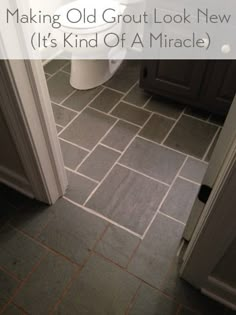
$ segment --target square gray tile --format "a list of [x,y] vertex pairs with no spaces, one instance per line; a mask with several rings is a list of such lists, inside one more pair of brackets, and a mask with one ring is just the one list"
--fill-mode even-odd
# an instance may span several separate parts
[[203,158],[204,155],[217,131],[217,127],[206,122],[201,121],[187,116],[182,116],[177,124],[171,132],[167,139],[166,138],[165,145],[166,145],[180,151],[198,158]]
[[100,140],[108,131],[116,121],[115,119],[105,114],[96,111],[90,108],[86,108],[73,122],[60,136],[62,138],[85,148],[89,150],[93,149]]
[[98,95],[89,106],[91,107],[107,113],[114,107],[123,96],[123,94],[106,88],[103,92]]
[[59,104],[60,103],[71,93],[74,91],[74,90],[70,84],[69,80],[70,78],[69,74],[68,74],[64,72],[58,72],[58,73],[51,77],[47,82],[50,96],[52,101]]
[[75,266],[60,256],[54,255],[56,254],[49,253],[47,257],[41,262],[39,266],[29,279],[24,285],[18,295],[14,298],[14,302],[25,310],[30,314],[48,314],[58,300],[60,296],[72,277],[75,271]]
[[153,217],[167,190],[167,186],[161,184],[146,177],[121,166],[116,165],[102,184],[87,202],[86,206],[98,212],[133,231],[142,235]]
[[106,226],[105,221],[93,215],[92,215],[78,207],[63,199],[61,199],[53,206],[55,209],[55,215],[40,235],[40,240],[47,245],[76,262],[82,264],[85,258],[88,256],[89,252],[95,244],[96,240],[100,237]]
[[89,152],[86,151],[78,147],[66,142],[62,140],[60,140],[61,150],[62,150],[65,166],[71,169],[75,170],[78,165],[79,165]]
[[64,127],[76,116],[76,113],[72,111],[68,110],[53,103],[52,102],[52,107],[55,120],[56,124],[58,124]]
[[200,186],[188,181],[178,178],[175,182],[160,210],[162,212],[184,223],[186,223],[190,214],[193,205],[198,193]]
[[145,107],[146,108],[150,110],[175,119],[179,118],[185,107],[184,105],[178,104],[171,100],[165,99],[167,98],[157,97],[152,97],[152,98]]
[[69,185],[66,192],[66,197],[75,202],[82,205],[86,200],[92,191],[93,191],[97,184],[94,182],[78,174],[74,173],[70,171],[67,171],[67,173]]
[[19,284],[16,280],[12,278],[0,269],[0,312],[2,308],[5,304],[6,304],[14,293],[14,292]]
[[175,315],[177,314],[178,304],[157,290],[143,283],[134,301],[134,303],[128,315]]
[[44,69],[45,73],[52,75],[53,74],[61,68],[67,64],[68,64],[68,60],[66,60],[56,59],[48,63],[44,66]]
[[148,232],[130,263],[128,269],[132,273],[144,280],[155,287],[160,288],[174,258],[179,247],[184,227],[185,226],[177,222],[160,214],[158,214]]
[[103,140],[102,143],[117,150],[123,151],[132,139],[137,133],[139,131],[139,127],[135,126],[124,121],[119,120],[116,124],[108,134]]
[[126,231],[116,226],[110,225],[108,229],[102,239],[97,245],[95,250],[99,253],[121,266],[124,267],[126,266],[133,252],[139,243],[140,239]]
[[4,228],[0,230],[0,253],[1,251],[0,260],[0,265],[20,279],[24,279],[29,273],[37,262],[40,260],[41,256],[45,253],[45,249],[21,233],[17,231],[9,226],[5,226]]
[[181,171],[180,176],[182,176],[193,181],[198,182],[196,183],[201,183],[208,167],[208,164],[199,160],[189,157],[188,158],[182,170]]
[[167,135],[174,123],[174,121],[172,120],[156,114],[154,114],[150,119],[147,124],[143,127],[139,134],[139,135],[143,137],[159,143],[161,143]]
[[106,261],[99,257],[92,256],[89,261],[81,272],[78,278],[72,285],[62,302],[57,309],[56,314],[65,314],[76,315],[80,314],[95,315],[103,315],[107,314],[118,315],[124,314],[129,304],[139,285],[139,281],[127,273],[116,266]]
[[162,181],[168,184],[171,184],[178,171],[182,165],[186,157],[180,153],[170,150],[159,145],[143,139],[137,137],[132,143],[127,150],[119,162],[138,171]]
[[111,113],[111,115],[115,116],[121,119],[123,119],[127,121],[141,126],[146,122],[150,115],[150,113],[149,112],[144,110],[128,104],[123,102],[120,102],[113,110]]
[[99,181],[103,179],[103,178],[111,168],[119,157],[121,155],[117,152],[112,150],[101,145],[100,144],[82,164],[78,170],[78,172],[79,172],[95,180]]
[[102,89],[102,87],[98,87],[93,89],[87,90],[78,90],[67,99],[63,102],[63,106],[64,106],[77,111],[82,111],[85,107],[90,102],[99,94]]
[[151,95],[143,90],[139,87],[139,84],[136,84],[134,87],[128,94],[124,99],[124,101],[128,102],[140,107],[144,106],[147,101],[148,101],[151,96]]

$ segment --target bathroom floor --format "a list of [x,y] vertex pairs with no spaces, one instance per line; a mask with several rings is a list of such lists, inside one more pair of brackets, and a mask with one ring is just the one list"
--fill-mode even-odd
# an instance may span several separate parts
[[138,88],[139,64],[135,61],[125,62],[112,80],[103,86],[89,91],[76,91],[69,84],[70,63],[58,60],[47,64],[45,70],[57,128],[69,181],[69,186],[66,196],[50,207],[28,199],[4,187],[0,186],[0,197],[4,210],[0,218],[0,314],[81,314],[97,315],[119,314],[152,315],[231,314],[224,307],[202,295],[178,277],[178,260],[177,253],[186,222],[208,164],[211,153],[222,127],[222,121],[217,117],[160,99],[153,98]]

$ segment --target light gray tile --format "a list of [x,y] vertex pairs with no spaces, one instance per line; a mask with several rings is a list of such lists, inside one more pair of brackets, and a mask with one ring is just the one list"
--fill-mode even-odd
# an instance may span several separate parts
[[114,107],[123,96],[123,94],[109,89],[105,89],[104,91],[97,96],[89,106],[91,107],[107,113]]
[[139,84],[136,84],[135,86],[128,94],[124,99],[126,101],[140,107],[144,106],[146,102],[147,102],[150,97],[150,94],[146,92],[139,87]]
[[58,124],[64,127],[76,116],[76,113],[59,106],[53,103],[52,102],[52,107],[56,124]]
[[[16,289],[19,284],[16,280],[12,278],[0,269],[0,312],[2,308],[2,307],[6,304],[14,293]],[[11,315],[13,315],[12,313]]]
[[113,115],[117,117],[125,120],[130,122],[141,126],[146,122],[150,115],[150,113],[149,112],[144,110],[128,104],[123,102],[120,102],[113,110],[111,113],[111,115]]
[[196,159],[189,157],[188,158],[182,170],[181,171],[180,176],[182,176],[193,181],[198,182],[196,183],[201,183],[206,172],[208,165],[208,164]]
[[176,119],[179,118],[185,107],[184,105],[178,104],[174,101],[161,97],[152,97],[152,98],[145,107],[146,108],[154,112],[156,112],[169,117],[172,118]]
[[56,103],[61,103],[68,95],[74,91],[74,90],[70,84],[69,79],[70,79],[69,74],[62,72],[58,72],[58,73],[51,77],[47,82],[50,96],[52,101]]
[[95,180],[99,181],[103,179],[103,178],[106,174],[111,168],[119,157],[121,155],[117,152],[112,150],[105,147],[101,145],[99,145],[83,163],[77,171]]
[[139,127],[133,125],[128,123],[128,122],[121,121],[119,120],[102,142],[104,144],[108,146],[118,150],[123,151],[132,139],[137,133],[139,131]]
[[48,74],[52,75],[53,74],[68,63],[68,60],[55,59],[48,63],[44,66],[44,71]]
[[88,153],[88,152],[62,140],[60,142],[64,160],[65,166],[74,170],[76,169],[76,168],[82,161],[86,156]]
[[93,149],[94,147],[112,126],[116,121],[115,119],[105,114],[96,111],[90,108],[87,108],[73,122],[60,136],[62,138],[76,144],[81,146],[89,150]]
[[87,203],[86,206],[104,215],[122,225],[137,233],[142,234],[150,222],[154,215],[167,190],[167,187],[142,175],[136,173],[118,165],[116,165],[102,184],[95,192]]
[[159,145],[143,139],[137,137],[132,143],[121,159],[120,163],[124,164],[138,171],[162,181],[170,185],[184,161],[185,156],[177,152],[170,150]]

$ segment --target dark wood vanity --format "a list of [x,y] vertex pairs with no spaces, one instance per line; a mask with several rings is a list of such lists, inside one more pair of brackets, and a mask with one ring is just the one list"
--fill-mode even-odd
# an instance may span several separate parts
[[142,62],[140,81],[140,87],[152,93],[170,98],[179,102],[197,107],[213,113],[219,114],[223,116],[227,115],[229,109],[236,92],[236,60],[146,60]]

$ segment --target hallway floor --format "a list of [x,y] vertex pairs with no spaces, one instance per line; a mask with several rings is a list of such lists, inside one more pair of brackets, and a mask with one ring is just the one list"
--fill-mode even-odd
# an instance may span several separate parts
[[104,86],[88,91],[76,91],[69,84],[69,63],[57,60],[47,64],[45,70],[57,128],[69,180],[69,185],[66,196],[50,207],[28,199],[0,185],[0,199],[3,209],[0,220],[0,313],[7,314],[125,315],[189,315],[198,314],[227,315],[232,313],[222,306],[202,295],[178,277],[178,251],[183,231],[193,203],[206,170],[212,150],[222,127],[222,121],[217,117],[160,99],[153,98],[138,88],[139,68],[137,62],[125,62],[117,74]]

